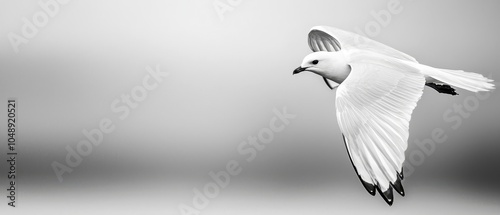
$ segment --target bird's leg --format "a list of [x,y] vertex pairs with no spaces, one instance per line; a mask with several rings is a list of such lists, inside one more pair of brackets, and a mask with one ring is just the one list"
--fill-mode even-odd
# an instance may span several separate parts
[[454,88],[453,88],[449,85],[444,84],[426,83],[426,86],[428,86],[432,88],[438,92],[441,93],[453,95],[458,95],[458,93],[456,93]]

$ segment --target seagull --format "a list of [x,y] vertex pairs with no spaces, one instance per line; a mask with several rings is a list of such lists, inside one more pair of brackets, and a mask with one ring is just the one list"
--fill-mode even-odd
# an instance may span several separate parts
[[494,90],[493,80],[487,78],[480,74],[456,70],[440,69],[418,63],[413,57],[381,43],[357,34],[332,27],[324,26],[318,26],[311,29],[308,36],[308,43],[313,52],[305,57],[300,66],[294,70],[293,75],[306,71],[322,76],[329,89],[336,89],[336,115],[339,127],[343,135],[343,139],[352,164],[364,188],[373,196],[378,192],[388,205],[393,205],[393,189],[403,197],[405,193],[401,182],[404,177],[403,172],[403,164],[408,143],[409,131],[409,123],[412,113],[423,93],[424,85],[444,94],[457,95],[455,87],[474,92]]

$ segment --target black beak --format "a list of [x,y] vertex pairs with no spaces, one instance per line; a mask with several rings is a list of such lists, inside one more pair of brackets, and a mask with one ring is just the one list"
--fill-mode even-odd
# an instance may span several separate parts
[[297,74],[301,72],[306,70],[308,68],[306,68],[299,67],[295,69],[292,74],[295,75],[293,74]]

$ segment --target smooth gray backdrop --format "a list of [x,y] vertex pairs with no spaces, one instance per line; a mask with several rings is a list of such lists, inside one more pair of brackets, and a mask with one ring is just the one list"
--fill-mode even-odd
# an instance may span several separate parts
[[[15,210],[6,206],[6,105],[0,105],[1,154],[0,175],[0,211],[11,214],[179,214],[179,204],[192,205],[193,188],[200,189],[211,180],[208,172],[223,170],[228,161],[233,159],[241,162],[242,172],[202,210],[201,214],[432,214],[496,214],[500,208],[500,145],[500,98],[495,90],[486,99],[480,100],[472,93],[458,89],[459,96],[441,95],[427,88],[413,115],[407,157],[423,151],[413,142],[430,138],[434,129],[442,129],[448,139],[436,145],[435,151],[412,166],[416,169],[402,181],[408,196],[396,196],[394,205],[390,208],[379,196],[371,197],[358,181],[345,150],[335,116],[335,92],[328,89],[321,78],[311,74],[292,75],[292,71],[310,51],[307,44],[307,30],[316,25],[327,25],[354,31],[377,21],[370,13],[388,10],[388,0],[366,1],[285,1],[243,0],[220,18],[214,8],[214,0],[130,1],[74,0],[64,5],[28,43],[20,45],[17,54],[8,39],[9,32],[21,34],[24,18],[31,19],[41,8],[37,1],[21,0],[11,1],[1,0],[0,5],[0,103],[5,104],[8,97],[18,98],[18,206]],[[480,73],[498,80],[500,2],[495,0],[469,1],[439,0],[401,1],[402,12],[392,15],[390,23],[381,23],[375,39],[411,55],[424,64],[442,68],[459,69]],[[74,148],[84,137],[81,130],[97,128],[102,118],[112,119],[116,127],[71,174],[64,174],[64,182],[59,182],[51,166],[54,161],[64,163],[67,145]],[[147,74],[146,66],[157,66],[171,74],[122,121],[110,108],[113,101],[140,85]],[[236,151],[239,144],[268,126],[274,115],[273,108],[284,109],[296,116],[251,163]],[[468,104],[467,118],[453,112],[453,106]],[[447,116],[463,119],[459,126],[442,117]]]

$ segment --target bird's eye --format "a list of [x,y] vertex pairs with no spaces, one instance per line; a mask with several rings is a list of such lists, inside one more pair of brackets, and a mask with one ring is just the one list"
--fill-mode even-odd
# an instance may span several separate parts
[[317,60],[313,60],[315,61],[312,61],[313,66],[314,65],[318,64],[319,61]]

